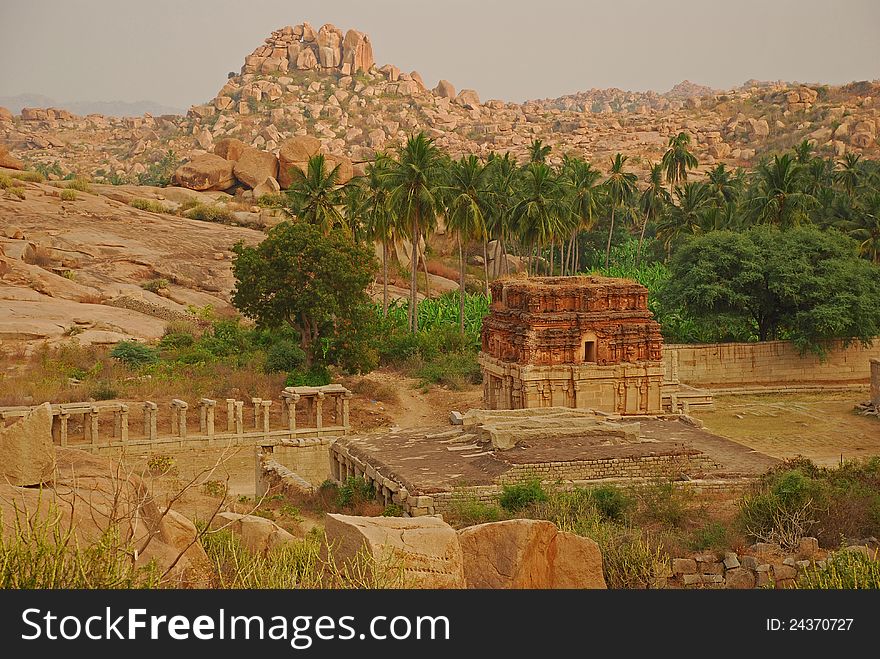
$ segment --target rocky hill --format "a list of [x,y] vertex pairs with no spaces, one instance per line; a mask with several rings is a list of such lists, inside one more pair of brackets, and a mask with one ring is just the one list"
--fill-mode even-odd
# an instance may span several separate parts
[[457,90],[452,82],[441,80],[432,87],[416,72],[403,72],[391,64],[376,66],[369,35],[327,24],[317,29],[306,23],[277,30],[244,59],[240,73],[230,76],[213,99],[191,108],[186,116],[172,115],[117,118],[99,115],[77,116],[63,110],[24,108],[19,116],[0,111],[0,141],[28,164],[58,165],[60,171],[118,179],[139,177],[170,149],[181,159],[212,152],[220,139],[234,138],[263,151],[276,152],[290,136],[307,135],[317,138],[327,153],[345,155],[356,163],[370,160],[378,149],[390,149],[413,131],[424,130],[453,154],[509,151],[523,157],[531,140],[539,138],[552,145],[555,159],[572,152],[603,166],[617,150],[632,156],[634,166],[643,168],[661,156],[669,136],[683,130],[690,133],[702,165],[724,162],[734,165],[749,165],[763,154],[810,139],[824,152],[838,156],[851,151],[877,156],[879,82],[859,82],[840,87],[752,81],[734,90],[716,91],[685,81],[664,94],[595,89],[568,96],[518,103],[481,99],[477,90]]

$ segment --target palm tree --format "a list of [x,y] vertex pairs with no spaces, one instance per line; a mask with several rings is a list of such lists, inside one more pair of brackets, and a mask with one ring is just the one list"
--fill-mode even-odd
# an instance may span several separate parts
[[330,171],[326,171],[324,155],[318,154],[309,159],[305,172],[297,168],[292,169],[293,180],[286,194],[285,209],[291,214],[304,221],[321,226],[325,232],[329,232],[333,227],[346,225],[340,209],[344,200],[344,192],[337,184],[338,165]]
[[791,156],[787,153],[781,156],[774,156],[772,163],[760,163],[756,171],[756,185],[748,202],[748,206],[753,220],[759,223],[769,223],[781,227],[788,227],[799,223],[807,217],[807,212],[816,205],[816,198],[802,190],[802,171]]
[[524,170],[521,190],[517,202],[512,210],[512,218],[517,227],[522,242],[529,245],[529,261],[528,274],[534,274],[537,269],[537,258],[533,267],[532,255],[537,247],[537,257],[554,234],[560,217],[564,212],[562,191],[558,179],[551,168],[546,163],[528,163]]
[[702,182],[690,182],[680,186],[676,186],[674,193],[675,200],[657,229],[657,234],[663,243],[668,255],[671,251],[672,244],[678,242],[683,236],[701,233],[707,223],[707,219],[711,220],[713,216],[708,212],[712,210],[713,193],[710,186]]
[[671,200],[670,194],[663,185],[663,169],[662,164],[651,164],[648,185],[640,196],[640,209],[643,215],[643,221],[640,233],[637,251],[637,265],[641,262],[642,247],[648,221],[655,221],[660,217]]
[[698,160],[688,149],[692,138],[686,133],[681,131],[678,135],[670,137],[667,150],[661,160],[661,164],[664,169],[667,183],[671,188],[680,182],[687,182],[688,169],[695,169],[698,165]]
[[797,163],[804,165],[809,163],[813,159],[814,147],[810,140],[804,139],[797,145],[793,149]]
[[548,156],[552,149],[551,145],[544,145],[541,139],[535,139],[529,147],[529,163],[545,163]]
[[835,181],[841,184],[851,197],[860,184],[862,175],[860,163],[861,158],[861,154],[847,153],[839,163],[840,169],[835,172],[834,177]]
[[724,163],[720,163],[714,168],[708,171],[706,175],[708,184],[712,190],[717,203],[721,205],[734,203],[736,200],[740,191],[741,179],[735,177],[730,170],[727,169]]
[[407,233],[412,244],[409,316],[411,329],[414,333],[418,331],[417,287],[417,275],[420,238],[435,224],[441,205],[439,190],[443,174],[443,157],[433,141],[422,132],[411,136],[399,150],[397,159],[388,170],[385,177],[389,190],[389,205],[400,221],[399,227]]
[[[598,184],[601,174],[598,170],[594,169],[591,164],[580,159],[566,157],[563,161],[562,171],[563,181],[567,194],[573,220],[567,260],[569,270],[573,275],[578,269],[579,254],[577,248],[577,237],[580,230],[590,231],[594,228],[599,210],[601,193]],[[565,260],[563,266],[563,275],[565,271]]]
[[456,234],[460,265],[460,307],[459,311],[460,331],[464,336],[465,278],[465,264],[463,244],[471,239],[478,238],[482,240],[484,248],[484,278],[485,293],[488,298],[488,256],[486,246],[487,228],[486,215],[488,196],[486,185],[486,168],[475,155],[470,155],[451,163],[448,174],[449,178],[447,189],[448,200],[446,218],[447,226]]
[[838,226],[859,242],[859,254],[868,258],[876,265],[880,265],[880,192],[876,191],[866,196],[857,203],[847,217],[838,221]]
[[382,242],[383,288],[383,314],[387,316],[388,304],[388,267],[389,245],[393,243],[395,227],[394,222],[394,215],[390,212],[388,189],[386,185],[387,172],[391,164],[390,158],[383,153],[378,152],[374,161],[367,168],[363,187],[364,191],[361,204],[357,212],[358,216],[362,218],[365,224],[365,231],[367,239]]
[[491,154],[487,162],[489,199],[490,198],[487,220],[489,233],[497,238],[499,242],[499,253],[505,270],[505,274],[509,274],[509,265],[507,257],[507,242],[511,229],[511,215],[515,200],[517,178],[519,174],[518,166],[510,153],[506,152],[503,156]]
[[623,168],[629,157],[617,153],[612,159],[612,164],[608,176],[603,185],[606,191],[610,209],[610,225],[606,249],[605,268],[610,265],[610,252],[615,220],[615,211],[634,196],[636,189],[637,176],[632,173],[623,172]]

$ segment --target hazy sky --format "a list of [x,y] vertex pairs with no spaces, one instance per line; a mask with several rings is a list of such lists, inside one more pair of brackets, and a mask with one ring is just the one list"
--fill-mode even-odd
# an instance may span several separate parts
[[475,88],[483,99],[518,100],[552,97],[594,87],[664,91],[683,79],[720,88],[736,86],[749,78],[833,83],[880,78],[880,1],[876,0],[505,0],[185,0],[57,0],[0,0],[0,95],[39,93],[65,101],[150,100],[182,108],[214,97],[230,71],[239,71],[245,57],[275,28],[308,20],[316,29],[325,22],[369,33],[378,65],[392,63],[407,71],[417,69],[430,87],[444,77],[460,88]]

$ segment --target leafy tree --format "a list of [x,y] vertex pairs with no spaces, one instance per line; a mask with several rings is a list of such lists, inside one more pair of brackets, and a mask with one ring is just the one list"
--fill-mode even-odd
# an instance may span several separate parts
[[[600,172],[589,163],[577,158],[570,158],[566,157],[563,162],[562,173],[562,178],[573,221],[571,225],[571,232],[568,261],[571,273],[577,272],[579,265],[578,261],[579,253],[576,247],[578,231],[591,231],[595,226],[601,203],[601,190],[599,186]],[[563,272],[566,266],[563,262]]]
[[389,247],[393,244],[395,227],[393,215],[389,206],[389,192],[386,182],[387,173],[391,163],[390,158],[383,153],[377,153],[375,160],[367,167],[364,185],[364,192],[361,203],[356,212],[365,226],[365,234],[368,239],[378,241],[382,244],[383,296],[383,314],[387,315],[389,302],[388,293],[388,271]]
[[542,140],[536,139],[529,145],[529,163],[545,163],[547,157],[553,148],[549,145],[544,145]]
[[362,324],[364,308],[370,303],[366,290],[378,266],[370,248],[355,244],[344,230],[334,229],[326,233],[317,225],[287,221],[275,226],[260,244],[250,248],[239,243],[232,248],[236,254],[233,265],[236,286],[233,293],[233,303],[245,316],[255,319],[260,326],[270,328],[288,325],[294,328],[299,336],[307,367],[311,367],[317,358],[336,343],[356,341],[369,328]]
[[782,230],[768,226],[755,226],[744,232],[714,231],[691,240],[675,252],[670,262],[670,277],[661,294],[662,303],[672,308],[683,308],[696,318],[711,318],[718,314],[742,318],[751,323],[759,340],[790,339],[803,351],[808,350],[823,354],[823,341],[838,339],[867,343],[880,333],[880,269],[856,256],[856,245],[852,240],[836,232],[804,227]]
[[[535,273],[537,269],[537,258],[555,233],[560,218],[565,212],[563,195],[559,180],[550,167],[544,163],[532,162],[525,167],[517,202],[512,211],[513,220],[519,232],[521,241],[529,245],[529,273]],[[535,252],[534,266],[532,256]]]
[[768,223],[784,228],[799,224],[809,219],[809,213],[817,204],[815,197],[803,190],[803,171],[789,153],[781,155],[774,156],[773,161],[760,163],[755,173],[755,185],[748,203],[753,220],[758,223]]
[[669,193],[663,186],[663,177],[662,164],[651,164],[648,185],[642,192],[639,202],[641,211],[643,215],[643,222],[639,237],[637,253],[637,264],[641,262],[642,250],[646,229],[649,221],[656,221],[664,212],[671,202],[671,197]]
[[516,202],[516,188],[519,172],[518,166],[510,153],[506,152],[503,156],[491,154],[487,160],[488,180],[488,189],[490,201],[487,218],[489,233],[498,239],[500,255],[505,270],[505,274],[509,274],[509,265],[507,257],[507,243],[513,229],[512,222],[512,210]]

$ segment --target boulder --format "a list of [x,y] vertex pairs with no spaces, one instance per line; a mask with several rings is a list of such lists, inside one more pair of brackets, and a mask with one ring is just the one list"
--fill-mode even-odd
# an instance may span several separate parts
[[282,143],[279,150],[279,170],[277,179],[282,188],[286,188],[291,184],[290,167],[296,167],[302,169],[309,159],[320,152],[321,144],[318,139],[310,136],[296,136]]
[[369,36],[356,30],[351,29],[345,35],[343,43],[342,63],[350,65],[349,75],[359,71],[368,72],[375,64],[372,47]]
[[442,98],[456,98],[455,87],[448,80],[440,80],[437,86],[433,90],[436,95]]
[[480,105],[480,101],[477,91],[470,89],[463,89],[456,98],[456,102],[464,106],[469,106],[476,107]]
[[324,25],[320,28],[317,36],[318,58],[321,67],[326,68],[339,68],[342,63],[342,46],[344,38],[343,32],[335,26],[329,23]]
[[295,537],[272,521],[268,519],[254,515],[241,514],[230,512],[220,512],[213,518],[210,529],[215,530],[222,528],[229,530],[232,534],[239,538],[242,546],[254,553],[265,554],[280,545],[296,541]]
[[353,176],[353,166],[351,161],[347,156],[335,154],[325,154],[325,170],[330,171],[337,166],[336,184],[343,185],[350,181]]
[[249,188],[254,188],[269,178],[276,178],[278,173],[278,162],[275,156],[271,153],[247,146],[234,164],[233,172],[236,178]]
[[296,62],[296,68],[299,70],[309,70],[317,68],[318,64],[318,60],[312,48],[303,48],[298,54]]
[[0,455],[2,459],[0,466],[0,481],[18,487],[39,485],[52,480],[56,459],[55,448],[52,437],[52,411],[50,403],[44,403],[31,411],[25,416],[6,427],[0,427]]
[[602,567],[602,558],[597,544],[590,539],[559,531],[553,523],[540,520],[516,519],[468,527],[459,532],[464,564],[465,579],[468,588],[505,588],[520,589],[543,588],[606,588]]
[[13,113],[4,107],[0,106],[0,123],[13,123],[14,119]]
[[250,147],[240,140],[235,138],[224,138],[216,142],[214,149],[214,154],[229,161],[237,161],[243,152]]
[[253,193],[255,200],[265,195],[277,194],[280,190],[280,186],[275,178],[269,178],[253,188]]
[[410,74],[412,82],[413,81],[420,87],[421,91],[425,91],[427,88],[421,75],[416,71],[412,71]]
[[390,64],[386,64],[379,68],[379,72],[386,76],[389,82],[396,82],[400,76],[400,72],[399,68],[395,66]]
[[23,170],[25,167],[24,163],[10,154],[4,145],[0,144],[0,167],[18,170]]
[[455,530],[439,518],[426,516],[412,518],[382,517],[362,517],[328,514],[325,529],[327,545],[325,549],[339,568],[355,562],[357,557],[365,555],[373,560],[376,567],[381,570],[388,569],[392,574],[402,569],[405,586],[413,588],[463,588],[465,585],[461,547]]
[[206,154],[197,157],[191,161],[180,166],[174,173],[174,180],[176,184],[189,189],[200,191],[210,191],[225,190],[235,185],[235,179],[233,171],[234,163],[214,154]]

